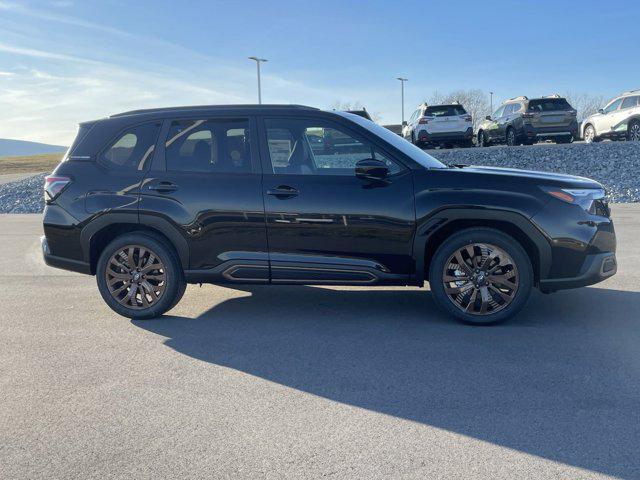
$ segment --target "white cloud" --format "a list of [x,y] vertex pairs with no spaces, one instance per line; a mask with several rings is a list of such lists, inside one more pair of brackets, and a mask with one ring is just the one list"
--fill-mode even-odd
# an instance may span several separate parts
[[0,77],[10,77],[14,75],[14,73],[12,72],[4,71],[0,71]]

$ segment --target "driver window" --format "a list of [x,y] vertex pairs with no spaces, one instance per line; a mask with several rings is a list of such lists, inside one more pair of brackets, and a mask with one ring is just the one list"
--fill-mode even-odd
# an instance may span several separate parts
[[492,116],[493,119],[501,118],[505,109],[505,106],[502,106],[496,110]]
[[620,98],[611,103],[604,109],[604,113],[610,113],[616,110],[622,101],[622,99]]
[[297,120],[283,120],[265,119],[268,147],[273,173],[278,174],[309,175],[329,175],[354,176],[354,170],[357,162],[361,160],[372,159],[380,160],[386,164],[391,175],[402,170],[401,166],[390,159],[366,141],[355,137],[337,127],[324,125],[320,122]]

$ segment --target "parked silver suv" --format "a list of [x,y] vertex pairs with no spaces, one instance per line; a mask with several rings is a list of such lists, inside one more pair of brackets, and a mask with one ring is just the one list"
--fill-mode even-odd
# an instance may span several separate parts
[[403,129],[402,134],[405,139],[421,148],[441,146],[446,147],[458,146],[463,147],[468,147],[472,146],[473,137],[472,118],[460,103],[455,102],[451,104],[437,105],[428,105],[424,103],[418,106],[411,116],[409,121]]
[[588,117],[582,122],[581,129],[582,136],[587,143],[596,142],[606,138],[617,140],[622,139],[640,141],[640,90],[633,90],[624,93],[610,101],[606,106],[595,114]]

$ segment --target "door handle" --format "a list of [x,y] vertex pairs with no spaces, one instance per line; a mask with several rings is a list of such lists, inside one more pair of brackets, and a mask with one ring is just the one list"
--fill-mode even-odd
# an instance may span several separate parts
[[157,191],[157,192],[166,193],[174,191],[178,189],[178,185],[174,184],[175,183],[163,181],[156,184],[153,184],[148,186],[148,190]]
[[298,195],[299,191],[292,187],[285,185],[281,185],[275,188],[267,190],[267,195],[279,197],[294,197]]

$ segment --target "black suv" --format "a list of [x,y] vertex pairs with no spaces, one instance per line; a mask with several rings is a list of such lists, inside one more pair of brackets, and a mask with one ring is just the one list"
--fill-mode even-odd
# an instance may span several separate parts
[[[301,106],[251,106],[247,105],[170,108],[134,111],[83,124],[67,155],[45,183],[46,201],[42,247],[48,265],[94,275],[105,302],[118,313],[134,319],[161,316],[181,299],[187,283],[242,284],[423,285],[426,279],[439,306],[467,322],[487,324],[502,320],[522,309],[534,285],[546,292],[596,283],[616,273],[615,235],[601,184],[585,178],[496,168],[446,166],[392,132],[360,116],[342,112],[328,112]],[[310,137],[342,139],[332,143],[310,141]]]
[[525,96],[517,97],[508,100],[490,116],[486,117],[479,127],[477,134],[477,146],[486,146],[497,143],[505,143],[510,146],[522,144],[529,145],[541,140],[553,140],[557,143],[571,143],[575,139],[579,138],[579,125],[577,119],[577,111],[570,105],[566,99],[555,95],[546,97],[529,99]]

